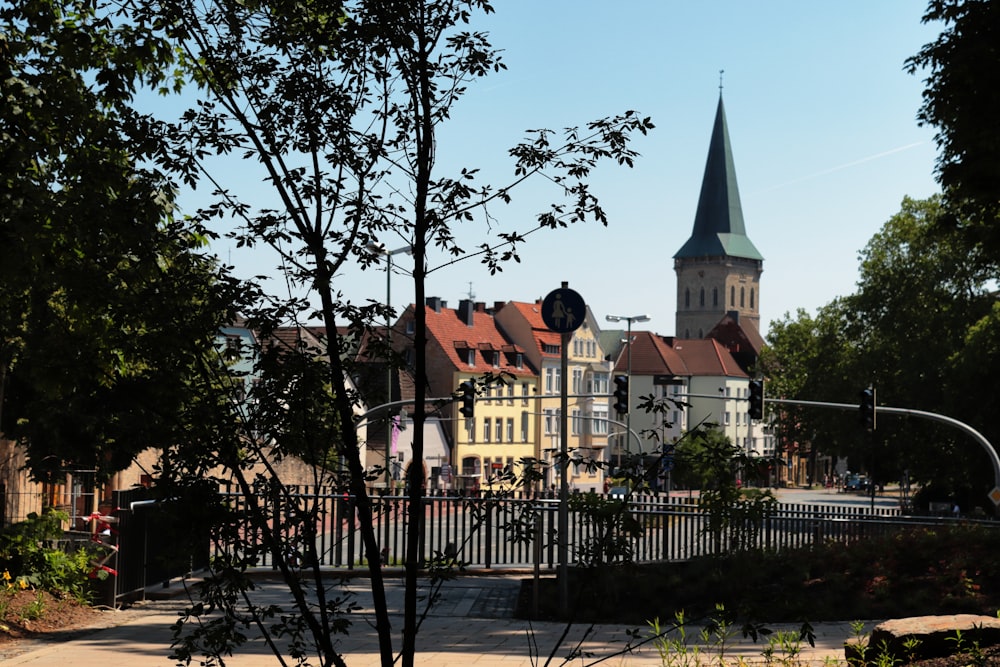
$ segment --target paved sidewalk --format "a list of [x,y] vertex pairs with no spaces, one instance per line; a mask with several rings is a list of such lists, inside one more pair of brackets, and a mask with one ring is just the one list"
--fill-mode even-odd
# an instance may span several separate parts
[[[419,632],[417,664],[437,667],[543,665],[551,654],[555,656],[550,665],[566,664],[565,657],[578,650],[589,656],[568,661],[574,665],[591,665],[606,657],[601,666],[642,667],[663,664],[651,643],[627,655],[618,655],[629,641],[628,628],[621,626],[572,626],[567,633],[565,624],[530,622],[511,618],[522,576],[468,576],[444,583],[440,600],[432,609]],[[3,660],[4,665],[23,665],[27,667],[164,667],[176,664],[169,659],[171,634],[169,628],[185,604],[177,599],[142,603],[130,611],[107,613],[122,614],[120,625],[94,631],[61,643],[30,643],[25,652]],[[363,579],[356,579],[352,585],[362,609],[355,613],[351,633],[338,641],[348,667],[374,667],[380,665],[376,635],[372,626],[371,596]],[[800,660],[821,666],[829,657],[844,665],[843,642],[852,635],[849,622],[816,624],[816,648],[806,645]],[[235,667],[268,667],[279,664],[258,637],[242,647],[226,664]],[[393,640],[398,648],[402,618],[403,588],[400,579],[387,580],[387,590],[393,624],[397,624]],[[761,663],[763,645],[739,638],[727,653]],[[283,592],[279,583],[265,582],[260,589],[263,599],[280,600]],[[798,630],[792,626],[773,626],[772,630]],[[647,628],[638,628],[644,638]]]

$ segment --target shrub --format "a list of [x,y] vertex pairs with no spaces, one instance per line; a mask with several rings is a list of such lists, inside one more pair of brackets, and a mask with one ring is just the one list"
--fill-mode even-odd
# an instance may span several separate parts
[[68,551],[58,548],[58,540],[63,537],[63,522],[69,518],[66,513],[48,507],[42,514],[31,513],[25,521],[14,524],[0,533],[0,571],[8,572],[35,588],[59,595],[68,595],[82,601],[89,598],[90,588],[88,575],[93,555],[88,547],[76,547]]

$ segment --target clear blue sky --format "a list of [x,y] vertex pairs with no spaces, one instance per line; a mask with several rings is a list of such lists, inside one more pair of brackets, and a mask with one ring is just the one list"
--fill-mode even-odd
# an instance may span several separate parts
[[[723,94],[748,235],[765,258],[760,295],[762,326],[802,307],[811,313],[834,298],[855,291],[859,251],[898,208],[904,195],[921,198],[935,194],[933,128],[918,128],[915,118],[921,100],[922,78],[903,73],[903,61],[936,35],[939,27],[919,23],[926,4],[919,0],[846,0],[834,2],[714,0],[688,1],[495,0],[496,15],[475,18],[474,28],[490,31],[492,44],[503,49],[508,70],[475,83],[442,130],[438,147],[439,175],[463,166],[481,169],[490,183],[505,183],[511,172],[507,151],[528,128],[572,126],[632,108],[652,117],[657,129],[635,144],[642,155],[634,169],[603,167],[592,181],[611,219],[607,229],[595,224],[536,234],[522,250],[522,262],[493,277],[475,259],[432,273],[427,291],[455,305],[472,290],[477,301],[531,301],[566,282],[583,296],[601,322],[606,314],[649,314],[648,329],[673,335],[676,288],[672,257],[690,234],[719,91],[719,70],[725,70]],[[492,209],[498,229],[526,231],[549,200],[543,187],[532,187],[515,196],[514,205]],[[385,272],[379,269],[347,273],[344,290],[354,302],[385,299]],[[269,271],[271,261],[219,247],[246,275]],[[400,309],[412,301],[412,286],[402,274],[392,277],[393,305]],[[459,231],[467,249],[485,240],[486,228],[478,221]],[[389,238],[388,248],[402,243]]]

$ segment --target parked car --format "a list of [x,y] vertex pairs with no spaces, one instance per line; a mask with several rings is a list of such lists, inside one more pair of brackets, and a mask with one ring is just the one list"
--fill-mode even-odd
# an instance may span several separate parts
[[867,476],[858,474],[847,475],[844,485],[845,491],[865,491],[871,489],[871,481]]

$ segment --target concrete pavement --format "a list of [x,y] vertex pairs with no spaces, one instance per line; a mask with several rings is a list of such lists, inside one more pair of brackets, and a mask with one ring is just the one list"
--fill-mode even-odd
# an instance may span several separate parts
[[[612,625],[571,626],[559,623],[531,622],[512,618],[522,575],[490,576],[466,576],[444,583],[440,597],[419,630],[417,664],[437,667],[543,665],[553,655],[550,665],[589,665],[599,663],[603,665],[641,667],[664,664],[654,646],[649,643],[626,655],[621,655],[629,641],[628,627]],[[130,610],[106,612],[113,615],[104,625],[112,626],[84,632],[64,642],[31,642],[22,646],[24,653],[4,655],[3,664],[31,667],[162,667],[177,664],[169,659],[171,635],[169,628],[185,605],[182,599],[141,602]],[[375,631],[372,627],[371,595],[365,579],[354,579],[351,588],[361,609],[354,613],[350,634],[339,639],[339,646],[349,667],[374,667],[380,665]],[[849,622],[816,624],[816,648],[805,645],[798,664],[844,664],[843,644],[852,634]],[[234,667],[265,667],[279,664],[258,637],[240,648],[225,664]],[[397,650],[401,639],[403,588],[400,578],[386,580],[390,610],[396,629],[393,640]],[[757,644],[736,636],[725,654],[755,662],[762,662],[766,639]],[[284,595],[280,583],[264,580],[259,592],[261,601],[280,601]],[[709,664],[719,652],[702,646],[702,664]],[[774,631],[797,631],[797,626],[772,625]],[[688,634],[698,638],[698,629],[689,628]],[[648,637],[648,628],[639,628],[642,637]],[[783,657],[777,650],[774,658]]]

